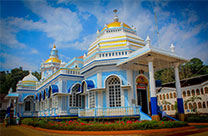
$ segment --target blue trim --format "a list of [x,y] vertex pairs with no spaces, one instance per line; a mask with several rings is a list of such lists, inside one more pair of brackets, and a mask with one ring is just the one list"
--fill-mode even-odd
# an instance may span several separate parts
[[157,97],[151,97],[151,105],[152,115],[158,115],[157,108]]
[[96,92],[96,107],[98,107],[98,92]]
[[83,93],[84,89],[83,86],[84,88],[84,84],[86,84],[88,90],[91,89],[95,88],[95,84],[94,84],[93,80],[83,80],[81,84],[81,88],[79,93]]
[[44,101],[45,98],[44,91],[41,91],[41,96]]
[[88,108],[88,95],[86,95],[86,108]]
[[24,89],[17,89],[17,91],[32,91],[36,92],[36,90]]
[[93,66],[93,67],[81,73],[82,74],[83,74],[97,67],[109,66],[116,65],[116,63],[114,63],[112,64],[100,65]]
[[73,84],[69,87],[67,92],[70,93],[71,93],[73,87],[77,85],[78,83],[80,85],[78,93],[79,92],[81,91],[81,84],[78,82]]
[[104,108],[108,107],[106,105],[106,93],[107,92],[103,91],[103,108]]
[[[114,60],[127,59],[129,57],[124,57],[120,58],[109,59],[95,60],[94,60],[86,65],[82,68],[81,69],[81,70],[88,66],[89,65],[90,65],[95,62],[105,61]],[[82,73],[84,73],[83,71]],[[117,64],[117,63],[116,62],[116,64]]]
[[124,101],[125,103],[124,104],[126,108],[128,105],[128,90],[126,89],[124,89]]
[[56,79],[60,76],[64,76],[73,77],[84,78],[84,76],[71,75],[62,74],[58,75],[54,78],[48,82],[46,82],[48,83],[43,86],[37,89],[40,90],[43,88]]
[[139,118],[140,116],[140,114],[136,114],[134,115],[124,115],[110,116],[95,116],[97,117],[93,116],[89,116],[79,117],[77,118],[113,118],[126,117],[134,117]]
[[184,112],[183,99],[181,98],[177,98],[177,99],[178,113],[180,114],[184,114]]
[[49,89],[47,88],[45,88],[46,98],[49,98]]
[[51,85],[52,93],[53,95],[53,93],[57,93],[58,91],[58,86],[56,85]]

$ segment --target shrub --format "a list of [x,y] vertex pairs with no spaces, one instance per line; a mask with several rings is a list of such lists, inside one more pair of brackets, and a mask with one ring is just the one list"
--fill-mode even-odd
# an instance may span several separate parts
[[133,121],[129,120],[125,121],[105,122],[100,122],[92,121],[88,122],[79,120],[74,120],[58,122],[56,121],[51,121],[44,119],[24,119],[23,118],[22,123],[27,125],[31,125],[35,127],[40,127],[50,129],[62,130],[85,131],[107,131],[126,130],[139,130],[150,129],[167,128],[180,127],[189,125],[187,123],[179,121]]
[[190,115],[186,115],[186,121],[189,122],[208,122],[208,115],[194,115],[188,114]]

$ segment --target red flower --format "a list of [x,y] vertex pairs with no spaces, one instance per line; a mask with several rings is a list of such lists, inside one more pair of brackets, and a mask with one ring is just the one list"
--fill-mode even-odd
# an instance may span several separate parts
[[125,123],[129,124],[132,124],[132,121],[128,121]]
[[164,124],[164,122],[161,123]]
[[86,124],[82,122],[80,123],[82,126]]

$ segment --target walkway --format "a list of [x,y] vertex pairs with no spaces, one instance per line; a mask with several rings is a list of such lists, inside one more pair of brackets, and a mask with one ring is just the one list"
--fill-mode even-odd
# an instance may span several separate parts
[[[3,136],[69,136],[71,135],[61,134],[49,133],[45,132],[30,128],[28,128],[20,126],[8,126],[7,128],[0,124],[0,135]],[[204,128],[203,127],[199,128],[192,129],[190,130],[186,130],[178,132],[179,131],[174,132],[170,132],[166,133],[162,132],[160,133],[142,134],[132,134],[129,136],[174,136],[178,135],[183,136],[203,136],[208,135],[208,126]],[[116,135],[119,136],[127,136],[125,135]]]

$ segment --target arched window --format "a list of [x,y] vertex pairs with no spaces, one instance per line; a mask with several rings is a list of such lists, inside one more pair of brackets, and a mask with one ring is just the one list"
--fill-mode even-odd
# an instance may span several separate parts
[[203,104],[203,108],[206,108],[206,105],[204,101]]
[[160,94],[160,100],[162,100],[162,96]]
[[186,93],[187,92],[183,91],[183,97],[186,97]]
[[201,102],[198,102],[198,108],[202,108]]
[[171,110],[174,110],[174,106],[172,104],[171,106]]
[[166,110],[166,105],[164,105],[163,108],[163,110]]
[[190,92],[192,92],[192,96],[195,96],[195,92],[194,89]]
[[163,99],[165,99],[165,94],[163,94]]
[[172,93],[170,93],[170,98],[173,98]]
[[174,98],[176,98],[176,93],[174,91]]
[[201,88],[201,95],[205,94],[204,93],[203,88]]
[[72,107],[81,107],[81,96],[78,94],[76,93],[79,92],[80,88],[80,84],[76,84],[72,89],[71,91],[72,91],[70,95],[69,96],[69,106]]
[[195,101],[193,104],[193,108],[196,109],[197,107],[197,105]]
[[196,91],[196,95],[200,95],[200,92],[198,88]]
[[170,110],[170,105],[167,105],[167,108],[169,112]]
[[189,103],[189,109],[192,109],[192,105],[193,104]]
[[168,100],[169,98],[169,94],[167,92],[166,97]]
[[120,107],[121,105],[121,94],[120,83],[120,79],[118,77],[112,76],[114,77],[110,77],[107,81],[109,96],[109,106],[112,107]]
[[25,111],[30,111],[31,109],[31,102],[30,101],[26,101],[25,104]]
[[207,102],[207,108],[208,106],[208,100]]
[[185,109],[188,109],[188,107],[187,103],[184,105]]
[[188,89],[187,94],[187,96],[190,96],[190,91]]
[[208,87],[205,87],[205,94],[208,94]]

